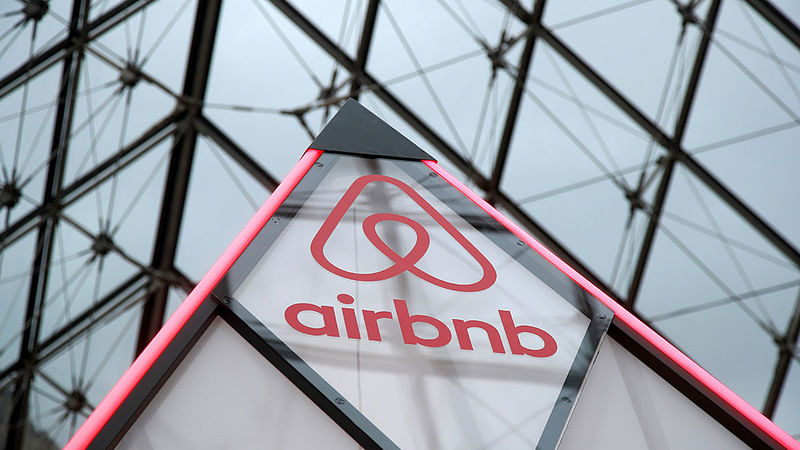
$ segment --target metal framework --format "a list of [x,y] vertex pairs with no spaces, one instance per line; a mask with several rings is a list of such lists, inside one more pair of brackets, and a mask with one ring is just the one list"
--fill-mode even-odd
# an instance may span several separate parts
[[[644,0],[626,2],[557,23],[547,17],[554,0],[522,4],[516,0],[487,2],[500,19],[498,44],[485,41],[468,4],[437,2],[437,20],[464,30],[491,79],[486,92],[462,92],[463,97],[485,98],[479,121],[484,121],[488,100],[495,96],[497,140],[476,145],[492,163],[490,168],[467,150],[436,92],[448,87],[431,82],[427,75],[460,59],[420,62],[402,29],[401,5],[387,0],[347,1],[332,10],[343,16],[336,39],[320,14],[286,0],[254,1],[250,5],[274,38],[239,50],[243,59],[269,58],[271,73],[300,66],[314,82],[303,106],[262,107],[256,97],[247,105],[226,98],[219,77],[220,43],[236,32],[224,26],[225,15],[240,11],[222,0],[45,1],[27,0],[4,6],[0,36],[0,142],[3,155],[0,203],[5,219],[0,235],[0,435],[6,448],[61,446],[92,408],[124,367],[103,371],[121,350],[126,361],[150,341],[170,309],[171,291],[177,299],[190,290],[197,274],[188,275],[179,253],[188,228],[186,215],[194,196],[205,197],[200,186],[231,182],[245,198],[252,189],[274,190],[287,152],[297,155],[301,148],[275,148],[265,155],[250,146],[251,138],[220,114],[240,114],[266,123],[272,121],[300,141],[315,133],[311,123],[350,97],[370,100],[448,164],[572,266],[645,321],[658,328],[666,316],[677,321],[702,311],[727,321],[719,305],[736,305],[765,333],[775,362],[770,378],[743,395],[792,433],[800,433],[800,423],[780,423],[779,401],[798,403],[786,396],[787,389],[800,389],[800,383],[789,367],[800,368],[800,251],[795,230],[765,217],[760,199],[744,198],[721,171],[709,168],[697,145],[686,143],[706,84],[712,52],[727,58],[790,121],[724,139],[710,145],[751,145],[750,152],[758,153],[759,138],[800,127],[800,31],[794,18],[766,0],[673,0],[675,18],[681,22],[678,46],[695,37],[690,66],[671,87],[676,106],[675,121],[654,117],[567,39],[561,29],[655,3]],[[514,163],[537,151],[536,143],[521,140],[519,130],[530,126],[524,109],[536,104],[561,132],[597,166],[605,169],[603,142],[588,144],[540,99],[546,55],[559,59],[549,66],[568,71],[607,103],[607,109],[595,108],[569,85],[557,93],[579,108],[589,130],[598,133],[592,118],[625,125],[647,143],[645,163],[628,169],[615,168],[567,187],[550,185],[553,195],[606,181],[619,188],[628,208],[627,227],[618,252],[631,255],[613,268],[587,262],[588,250],[562,239],[560,229],[547,227],[508,177]],[[672,240],[683,255],[670,263],[677,267],[691,265],[727,295],[720,301],[700,291],[696,304],[680,308],[646,306],[648,275],[660,239]],[[715,212],[698,196],[709,226],[677,218],[722,245],[743,285],[735,286],[714,270],[714,255],[699,256],[664,223],[679,172],[688,177],[690,191],[705,190]],[[762,39],[737,46],[766,58],[788,83],[777,87],[723,45],[725,8],[738,8]],[[777,262],[787,275],[778,281],[751,282],[736,255],[741,251]],[[152,186],[161,198],[149,229],[123,226],[140,212],[136,206]],[[390,35],[412,63],[397,62],[399,77],[390,77],[374,56],[385,50]],[[183,61],[151,63],[164,41],[185,39]],[[759,240],[744,243],[723,230],[714,215],[722,210]],[[775,292],[791,297],[778,322],[760,297]],[[422,108],[418,98],[395,86],[410,79],[421,83],[420,95],[435,105]],[[211,179],[198,168],[198,153],[214,154],[217,175]],[[314,61],[313,53],[335,68],[328,84]],[[291,87],[271,82],[263,73],[268,96]],[[693,342],[668,333],[691,356]],[[178,69],[183,76],[181,87],[165,80]],[[93,93],[112,89],[106,99],[93,105]],[[221,249],[233,236],[220,233],[216,246]],[[127,42],[127,54],[114,48],[115,39]],[[119,139],[104,138],[107,129],[117,129]],[[58,78],[51,98],[43,87]],[[798,199],[770,198],[788,207]],[[624,181],[626,170],[638,179],[633,185]],[[500,82],[507,83],[508,96],[498,94]],[[106,84],[89,83],[91,78],[106,76]],[[94,288],[84,283],[95,269]],[[130,106],[142,97],[147,106]],[[797,166],[797,156],[783,163]],[[616,272],[629,272],[621,282]]]

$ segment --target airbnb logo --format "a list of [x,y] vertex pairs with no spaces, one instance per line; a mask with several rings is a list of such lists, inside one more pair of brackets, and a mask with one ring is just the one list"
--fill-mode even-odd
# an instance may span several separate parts
[[[489,261],[450,223],[429,203],[408,185],[397,179],[382,175],[367,175],[356,179],[333,209],[313,239],[310,248],[314,259],[323,267],[330,272],[345,278],[358,281],[378,281],[392,278],[404,272],[409,272],[430,283],[446,289],[463,292],[474,292],[486,289],[493,285],[496,279],[496,271]],[[416,264],[426,253],[430,244],[430,237],[426,229],[419,223],[407,217],[390,213],[381,213],[370,215],[363,220],[362,228],[370,243],[394,263],[389,267],[372,273],[359,273],[346,270],[336,266],[325,256],[324,247],[333,232],[357,197],[369,183],[386,183],[396,186],[417,204],[470,254],[482,269],[482,276],[478,281],[468,284],[459,284],[440,279],[420,269]],[[400,255],[384,242],[377,233],[376,226],[383,221],[390,221],[402,223],[410,227],[416,234],[416,241],[412,249],[405,255]]]
[[[284,316],[286,322],[295,330],[307,335],[318,336],[340,337],[340,330],[337,316],[341,317],[347,337],[351,339],[362,339],[360,321],[366,331],[367,339],[371,341],[382,341],[383,337],[378,322],[390,323],[394,322],[399,329],[404,344],[431,347],[442,347],[453,341],[453,334],[447,322],[426,314],[410,314],[406,300],[394,299],[394,311],[377,311],[366,309],[357,310],[347,306],[354,303],[354,298],[347,294],[339,294],[336,299],[341,303],[339,315],[334,306],[320,305],[304,302],[292,304],[285,309]],[[509,310],[497,310],[510,353],[514,355],[526,355],[539,358],[550,357],[556,353],[558,346],[553,336],[543,329],[528,325],[517,325]],[[462,350],[473,350],[472,337],[469,332],[472,328],[481,330],[487,337],[493,353],[506,353],[500,333],[496,327],[488,322],[477,320],[464,320],[455,318],[450,320],[459,346]],[[435,337],[422,337],[417,334],[414,325],[418,325],[430,331],[435,331]],[[520,338],[528,334],[541,343],[532,348],[525,345]],[[301,319],[302,314],[305,318],[306,324]],[[313,324],[308,324],[310,318]]]

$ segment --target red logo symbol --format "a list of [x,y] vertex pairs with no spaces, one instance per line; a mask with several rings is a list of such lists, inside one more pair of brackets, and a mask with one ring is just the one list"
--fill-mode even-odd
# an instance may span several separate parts
[[[377,281],[389,279],[407,271],[426,281],[443,288],[464,292],[477,292],[488,288],[496,281],[496,271],[489,261],[449,222],[430,204],[408,185],[392,177],[380,175],[365,175],[354,181],[331,212],[311,242],[311,252],[315,260],[328,271],[345,278],[358,281]],[[419,223],[407,217],[390,213],[381,213],[370,215],[363,220],[362,228],[367,238],[377,249],[391,260],[395,264],[385,269],[370,273],[356,273],[339,268],[329,261],[324,253],[324,247],[336,227],[358,196],[368,184],[377,182],[389,183],[399,188],[416,203],[469,253],[481,267],[483,275],[477,282],[469,284],[458,284],[442,280],[416,267],[416,263],[424,256],[430,246],[430,237],[426,229]],[[412,249],[404,256],[399,255],[382,240],[376,230],[377,224],[386,221],[400,222],[412,228],[416,234],[416,241]]]

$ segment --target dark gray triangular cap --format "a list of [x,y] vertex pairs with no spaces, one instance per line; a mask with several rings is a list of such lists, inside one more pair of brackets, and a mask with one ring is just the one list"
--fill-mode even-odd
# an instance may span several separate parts
[[375,157],[380,157],[413,160],[435,160],[430,155],[354,100],[349,98],[311,144],[309,148],[333,152]]

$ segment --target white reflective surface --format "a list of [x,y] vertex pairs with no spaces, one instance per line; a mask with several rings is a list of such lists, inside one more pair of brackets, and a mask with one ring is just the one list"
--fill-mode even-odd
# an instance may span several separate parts
[[291,449],[332,448],[359,448],[352,439],[229,326],[220,319],[216,319],[125,436],[118,447],[122,449],[256,449],[270,448]]
[[743,449],[750,448],[680,393],[610,337],[606,336],[602,343],[594,365],[580,395],[559,447],[563,450],[602,449]]

